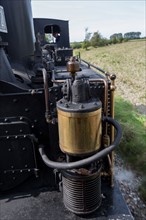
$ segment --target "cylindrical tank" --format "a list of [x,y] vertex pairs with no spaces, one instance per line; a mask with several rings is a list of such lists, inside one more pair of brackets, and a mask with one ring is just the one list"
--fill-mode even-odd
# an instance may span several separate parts
[[[75,80],[71,87],[68,91],[71,90],[71,96],[69,100],[64,99],[60,100],[57,104],[58,116],[59,138],[59,142],[61,150],[69,155],[78,156],[82,156],[91,154],[99,150],[101,142],[101,102],[98,100],[92,100],[89,95],[88,82],[82,79],[80,80]],[[80,94],[77,94],[77,91],[80,91]]]
[[94,111],[82,113],[79,111],[78,113],[74,112],[66,112],[60,109],[58,109],[58,115],[59,133],[59,137],[60,147],[62,151],[68,154],[73,155],[81,155],[90,154],[95,152],[100,148],[101,136],[101,109],[98,109]]
[[21,1],[15,0],[0,0],[0,5],[2,5],[4,9],[6,20],[8,32],[7,34],[3,34],[2,39],[3,37],[3,41],[8,42],[8,46],[7,49],[10,59],[14,61],[24,61],[28,60],[28,58],[34,54],[34,46],[35,38],[34,31],[32,14],[31,5],[31,1],[29,0],[19,0]]

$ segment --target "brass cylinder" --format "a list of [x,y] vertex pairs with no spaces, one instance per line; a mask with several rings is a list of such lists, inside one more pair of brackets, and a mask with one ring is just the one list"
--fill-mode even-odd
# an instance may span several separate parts
[[69,62],[68,60],[67,67],[67,71],[73,73],[74,73],[80,70],[80,66],[78,60],[77,62],[75,57],[71,57],[70,60]]
[[58,117],[59,137],[60,147],[62,151],[62,152],[67,153],[67,154],[76,156],[85,155],[91,154],[99,150],[101,143],[101,107],[100,109],[90,112],[86,112],[82,113],[78,112],[68,112],[58,109]]

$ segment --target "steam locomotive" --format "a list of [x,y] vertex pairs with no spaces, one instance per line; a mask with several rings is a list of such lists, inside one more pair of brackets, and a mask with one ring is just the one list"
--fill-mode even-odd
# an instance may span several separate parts
[[[111,74],[81,59],[80,56],[73,56],[73,49],[70,47],[68,21],[54,19],[32,18],[31,1],[27,0],[16,1],[0,0],[0,101],[1,105],[0,110],[0,187],[1,209],[0,216],[4,219],[35,219],[79,219],[83,216],[87,218],[100,219],[132,219],[129,211],[114,179],[114,150],[121,138],[121,130],[120,126],[114,119],[114,106],[115,74]],[[62,198],[61,194],[63,194],[63,203]]]

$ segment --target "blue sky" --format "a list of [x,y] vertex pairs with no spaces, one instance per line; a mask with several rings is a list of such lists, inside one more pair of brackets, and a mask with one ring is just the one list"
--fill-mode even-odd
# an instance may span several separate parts
[[56,1],[46,0],[32,0],[32,7],[33,17],[55,18],[56,19],[69,20],[70,38],[71,42],[76,41],[83,41],[85,36],[85,28],[88,27],[88,31],[92,33],[99,31],[103,37],[109,38],[111,34],[117,33],[121,33],[123,34],[127,32],[135,31],[139,31],[143,34],[140,36],[146,36],[146,28],[145,30],[146,22],[146,0],[93,0],[95,1],[89,0],[88,1],[82,0],[74,1],[76,0],[61,1],[63,0]]

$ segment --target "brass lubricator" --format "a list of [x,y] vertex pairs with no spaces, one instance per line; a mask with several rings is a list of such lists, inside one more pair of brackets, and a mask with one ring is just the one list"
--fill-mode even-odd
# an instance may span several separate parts
[[[60,148],[62,152],[66,153],[68,161],[76,161],[82,158],[86,158],[100,150],[101,144],[101,102],[98,98],[92,98],[90,92],[90,87],[89,80],[84,78],[80,78],[76,75],[76,71],[79,71],[79,63],[73,58],[68,62],[67,68],[71,73],[72,78],[67,80],[63,87],[64,96],[57,104],[58,117],[59,139]],[[67,170],[62,172],[63,192],[63,197],[65,206],[71,211],[77,214],[86,214],[90,213],[94,211],[100,206],[101,200],[101,192],[100,167],[101,167],[99,162],[95,162],[83,168],[75,169],[69,171]]]

